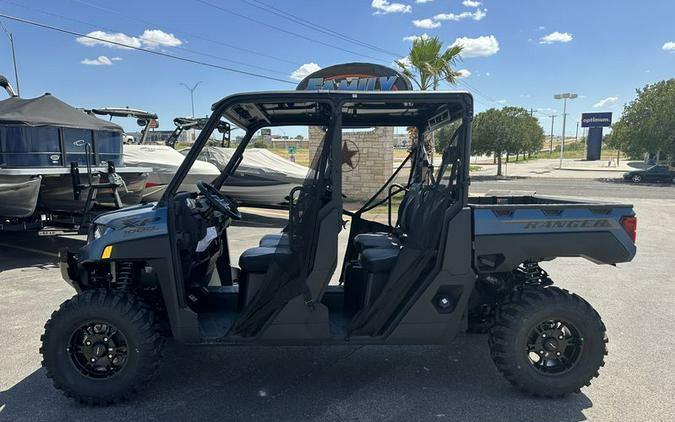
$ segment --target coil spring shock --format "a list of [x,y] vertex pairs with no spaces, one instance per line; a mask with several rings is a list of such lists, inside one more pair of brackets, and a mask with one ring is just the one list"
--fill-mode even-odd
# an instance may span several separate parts
[[134,288],[136,283],[136,279],[135,275],[137,266],[132,262],[121,262],[117,264],[116,273],[116,277],[114,287],[123,290],[130,290]]
[[534,261],[528,261],[523,263],[520,269],[522,274],[525,278],[525,284],[536,284],[546,286],[553,284],[553,282],[548,275],[548,273],[540,267],[538,262]]

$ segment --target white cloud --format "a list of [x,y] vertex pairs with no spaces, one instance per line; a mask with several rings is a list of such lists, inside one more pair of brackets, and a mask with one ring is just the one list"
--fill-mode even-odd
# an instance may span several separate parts
[[479,7],[481,4],[481,2],[477,1],[469,0],[465,0],[461,3],[466,7]]
[[491,73],[490,72],[485,72],[485,76],[489,76],[487,77],[491,76]]
[[430,38],[430,36],[426,33],[424,33],[420,35],[412,35],[404,37],[403,38],[404,41],[410,41],[412,42],[418,39],[423,39],[425,40]]
[[415,20],[412,21],[413,25],[419,28],[427,29],[431,29],[440,27],[441,23],[428,18],[427,19]]
[[412,13],[412,6],[399,3],[391,3],[386,0],[372,0],[371,5],[372,8],[376,9],[375,14],[401,13]]
[[151,48],[162,47],[173,47],[181,45],[182,41],[175,37],[173,34],[164,32],[164,31],[157,29],[147,29],[138,37],[144,46]]
[[[130,47],[140,48],[142,45],[141,41],[136,37],[130,36],[123,33],[107,33],[103,31],[93,31],[86,34],[86,35],[97,39],[82,37],[75,38],[77,42],[86,46],[91,46],[89,47],[100,45],[106,46],[112,48],[126,49]],[[109,41],[119,43],[115,45],[105,41]],[[117,45],[122,44],[125,46]]]
[[569,42],[573,40],[572,34],[566,32],[562,33],[557,31],[549,34],[540,38],[539,43],[542,44],[550,44],[558,42],[565,43]]
[[608,97],[601,100],[593,105],[594,108],[609,107],[610,107],[616,104],[618,100],[618,97],[614,96],[610,97]]
[[487,9],[477,9],[473,12],[466,11],[458,14],[452,13],[446,13],[438,14],[433,17],[434,20],[458,21],[470,18],[474,20],[479,21],[483,19],[486,15]]
[[675,53],[675,43],[674,41],[670,41],[663,44],[662,48],[665,52],[666,51],[673,53]]
[[79,63],[86,65],[101,66],[99,65],[109,66],[113,64],[111,60],[106,56],[101,55],[103,56],[100,56],[95,59],[84,59]]
[[507,102],[507,100],[505,99],[499,99],[501,100],[496,100],[496,103],[502,104],[506,104]]
[[319,65],[313,62],[311,62],[302,65],[291,73],[290,77],[295,80],[299,81],[303,79],[310,74],[317,71],[321,69]]
[[422,4],[428,3],[434,1],[432,0],[415,0],[415,3]]
[[545,30],[545,26],[540,26],[539,25],[538,30]]
[[80,37],[76,38],[77,42],[83,45],[91,47],[100,45],[112,48],[124,49],[145,47],[149,48],[166,47],[174,47],[182,44],[182,41],[172,34],[156,29],[146,29],[139,37],[132,36],[122,33],[108,33],[100,30],[89,32],[86,37]]
[[113,57],[109,60],[114,61],[121,61],[124,60],[120,57]]
[[460,75],[457,76],[460,78],[466,78],[468,77],[473,73],[467,69],[461,69],[456,72]]
[[[410,59],[409,56],[406,56],[399,59],[398,58],[398,62],[400,62],[406,66],[406,67],[411,65]],[[398,65],[395,61],[394,64],[398,66]]]
[[461,54],[461,56],[465,58],[490,56],[496,54],[499,50],[499,43],[493,34],[488,36],[482,36],[475,38],[461,37],[456,39],[451,46],[460,45],[463,47]]

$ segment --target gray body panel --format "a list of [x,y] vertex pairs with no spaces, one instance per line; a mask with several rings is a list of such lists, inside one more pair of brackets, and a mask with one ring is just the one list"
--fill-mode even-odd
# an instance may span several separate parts
[[578,202],[532,196],[534,197],[505,197],[471,198],[474,222],[475,260],[476,267],[482,272],[500,272],[511,271],[526,260],[543,261],[561,257],[583,257],[597,263],[612,264],[630,261],[636,253],[636,247],[629,235],[621,224],[622,217],[631,217],[635,215],[632,205],[602,203]]

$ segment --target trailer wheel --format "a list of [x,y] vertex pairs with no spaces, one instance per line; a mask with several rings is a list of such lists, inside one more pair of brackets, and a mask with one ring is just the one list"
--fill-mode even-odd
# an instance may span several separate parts
[[607,339],[605,327],[598,313],[583,298],[556,287],[527,287],[517,291],[497,310],[496,321],[489,334],[489,345],[492,358],[498,369],[508,381],[523,391],[536,396],[560,397],[572,392],[579,392],[581,387],[590,385],[592,379],[598,376],[599,367],[604,366]]
[[46,369],[47,376],[52,379],[54,386],[67,396],[89,405],[112,404],[129,398],[140,390],[156,373],[161,356],[162,341],[153,312],[135,297],[126,293],[103,289],[94,289],[77,295],[63,303],[46,324],[40,352],[43,356],[42,366]]

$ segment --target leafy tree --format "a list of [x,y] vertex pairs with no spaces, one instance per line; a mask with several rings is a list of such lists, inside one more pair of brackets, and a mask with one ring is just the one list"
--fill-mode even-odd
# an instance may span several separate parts
[[544,137],[544,132],[537,119],[533,117],[524,109],[520,107],[505,107],[501,109],[491,108],[475,116],[472,127],[472,154],[479,155],[495,155],[497,163],[497,176],[502,175],[502,155],[513,153],[531,153],[539,151],[543,147]]
[[607,143],[608,145],[626,153],[631,157],[638,157],[646,152],[653,153],[661,152],[671,156],[675,156],[675,79],[670,79],[647,85],[641,89],[636,89],[637,97],[632,101],[624,106],[623,112],[619,121],[612,125],[612,134]]

